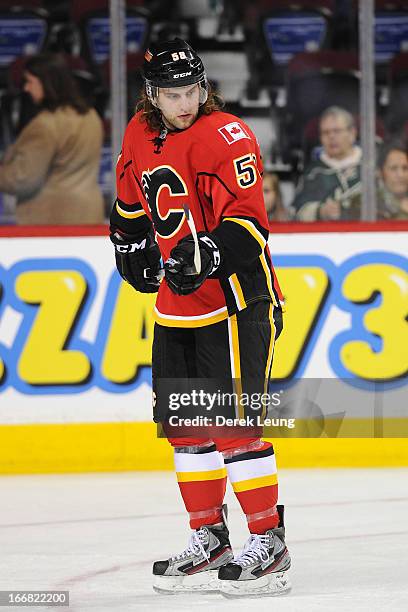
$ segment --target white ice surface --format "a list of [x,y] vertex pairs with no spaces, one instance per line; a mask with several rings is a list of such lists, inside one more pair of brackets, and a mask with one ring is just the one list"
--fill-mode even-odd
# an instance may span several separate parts
[[[159,596],[151,588],[151,562],[183,550],[190,536],[174,476],[170,473],[127,473],[0,477],[0,590],[57,589],[70,591],[70,611],[129,612],[136,610],[189,611],[193,609],[215,612],[242,610],[292,612],[325,611],[408,611],[408,469],[374,469],[364,470],[280,470],[280,500],[285,502],[287,539],[293,562],[291,573],[293,591],[285,597],[229,601],[216,594]],[[230,512],[231,541],[238,550],[247,537],[246,527],[235,498],[229,489],[227,496]]]

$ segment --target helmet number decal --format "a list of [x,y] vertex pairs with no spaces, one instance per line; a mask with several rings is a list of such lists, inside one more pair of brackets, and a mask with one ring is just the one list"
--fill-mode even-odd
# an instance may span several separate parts
[[[143,171],[142,176],[142,184],[144,192],[152,217],[152,219],[155,230],[159,236],[165,239],[169,239],[177,233],[184,221],[185,215],[183,207],[185,203],[188,192],[187,186],[175,169],[170,166],[163,165],[157,167],[152,170]],[[165,189],[171,198],[178,198],[182,197],[174,208],[169,206],[165,212],[160,206],[160,197]]]
[[175,52],[171,53],[171,54],[173,61],[175,61],[187,59],[187,57],[184,51],[179,51],[181,52]]
[[235,159],[233,161],[236,178],[238,185],[243,189],[249,188],[257,182],[258,174],[256,154],[250,153]]

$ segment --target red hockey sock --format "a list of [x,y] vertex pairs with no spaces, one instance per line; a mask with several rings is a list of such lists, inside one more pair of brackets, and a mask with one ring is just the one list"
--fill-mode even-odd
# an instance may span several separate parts
[[222,521],[222,514],[221,510],[226,488],[226,479],[227,473],[223,461],[222,455],[213,446],[202,449],[199,453],[182,452],[186,449],[175,449],[175,465],[178,482],[183,500],[190,517],[190,525],[191,529],[197,529],[204,525],[209,525]]
[[262,534],[267,530],[276,527],[279,522],[279,518],[276,507],[278,496],[277,471],[273,447],[270,443],[264,442],[260,449],[241,453],[225,460],[229,478],[237,498],[243,510],[247,517],[248,527],[251,533]]

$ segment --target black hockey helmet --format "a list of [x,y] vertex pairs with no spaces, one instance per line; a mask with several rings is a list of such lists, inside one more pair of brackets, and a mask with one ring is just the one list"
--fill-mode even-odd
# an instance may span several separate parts
[[175,40],[159,42],[150,46],[146,52],[142,73],[146,86],[146,92],[149,99],[154,103],[157,97],[159,88],[180,87],[197,83],[200,85],[200,104],[205,103],[208,93],[207,79],[203,63],[200,58],[188,43],[178,38],[173,39]]

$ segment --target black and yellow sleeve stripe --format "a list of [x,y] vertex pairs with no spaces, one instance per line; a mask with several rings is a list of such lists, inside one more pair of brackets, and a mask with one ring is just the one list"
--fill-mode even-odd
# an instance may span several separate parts
[[110,217],[110,223],[111,227],[117,228],[126,233],[134,236],[138,235],[142,236],[149,232],[151,228],[151,222],[140,203],[127,204],[118,198],[114,203]]
[[264,236],[260,229],[260,225],[249,219],[237,217],[225,217],[222,222],[232,222],[237,224],[247,230],[251,235],[258,243],[262,252],[264,250],[267,243],[267,237]]
[[224,217],[222,222],[212,233],[221,243],[223,254],[223,275],[230,277],[234,273],[240,273],[248,269],[260,256],[264,251],[267,243],[268,235],[268,231],[264,228],[253,218],[235,217]]
[[117,213],[122,217],[126,219],[136,219],[146,214],[140,202],[133,203],[131,204],[127,204],[118,198],[115,203],[115,208]]
[[[251,300],[262,298],[271,300],[275,306],[279,307],[279,296],[275,285],[271,262],[268,254],[267,245],[269,234],[268,230],[260,225],[256,219],[251,217],[229,217],[224,217],[222,223],[211,233],[219,239],[220,249],[222,253],[222,265],[219,271],[219,278],[223,279],[223,289],[229,306],[233,305],[234,310],[239,311],[244,309]],[[226,277],[229,283],[224,282]]]

